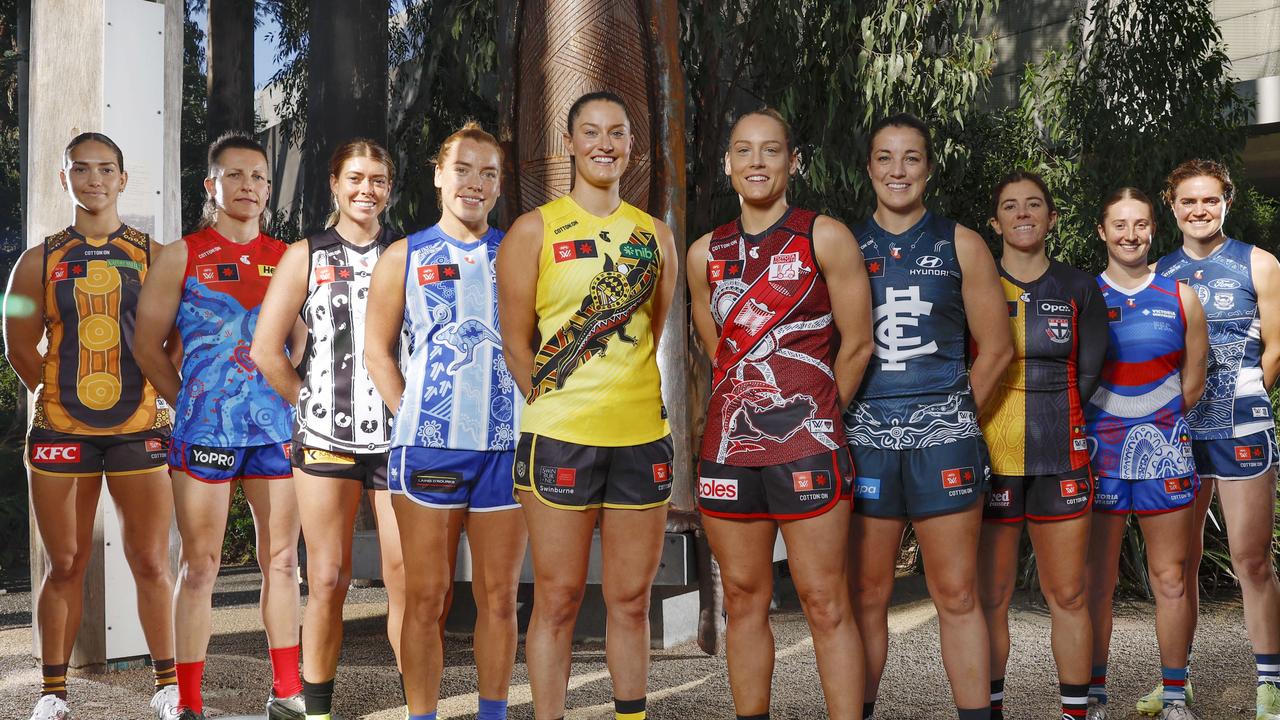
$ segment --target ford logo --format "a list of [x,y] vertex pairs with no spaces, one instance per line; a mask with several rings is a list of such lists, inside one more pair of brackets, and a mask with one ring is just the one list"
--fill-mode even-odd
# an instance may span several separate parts
[[1239,281],[1229,278],[1220,278],[1214,280],[1209,283],[1211,288],[1224,290],[1237,289],[1241,287],[1241,283]]
[[920,267],[927,268],[937,268],[941,266],[942,261],[938,256],[926,255],[917,259],[917,263]]

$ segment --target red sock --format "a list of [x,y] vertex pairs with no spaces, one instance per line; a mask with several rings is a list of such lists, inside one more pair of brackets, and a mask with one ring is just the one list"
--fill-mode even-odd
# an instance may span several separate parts
[[179,692],[178,709],[188,708],[197,713],[203,713],[203,705],[201,693],[202,676],[205,662],[201,660],[192,662],[178,662],[175,666]]
[[296,695],[302,691],[302,685],[299,662],[300,656],[300,645],[295,645],[290,647],[269,649],[270,658],[273,676],[273,689],[277,698],[284,698]]

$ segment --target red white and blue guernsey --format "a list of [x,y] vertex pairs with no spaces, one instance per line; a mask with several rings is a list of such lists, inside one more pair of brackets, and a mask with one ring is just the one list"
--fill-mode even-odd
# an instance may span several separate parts
[[1229,238],[1205,258],[1195,259],[1180,248],[1157,262],[1158,274],[1185,283],[1195,291],[1206,313],[1210,345],[1205,390],[1199,402],[1186,414],[1191,429],[1197,467],[1201,476],[1234,479],[1254,477],[1264,472],[1276,462],[1274,421],[1261,366],[1262,346],[1257,294],[1252,277],[1252,245]]
[[1097,278],[1107,307],[1109,342],[1099,385],[1086,408],[1087,431],[1092,451],[1092,468],[1098,477],[1095,510],[1117,513],[1156,513],[1179,509],[1193,502],[1198,483],[1194,473],[1189,428],[1184,417],[1181,372],[1185,348],[1186,321],[1176,282],[1153,273],[1141,286],[1131,289],[1121,288],[1104,273]]

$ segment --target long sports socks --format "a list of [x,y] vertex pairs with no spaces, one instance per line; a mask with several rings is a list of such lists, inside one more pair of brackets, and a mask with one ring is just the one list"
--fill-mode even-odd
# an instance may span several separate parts
[[1004,678],[991,680],[990,687],[990,702],[991,720],[1003,720]]
[[1162,667],[1163,697],[1164,708],[1173,705],[1186,705],[1185,689],[1187,674],[1186,666],[1176,668]]
[[1255,659],[1257,671],[1258,685],[1269,684],[1280,686],[1280,654],[1255,654]]
[[1107,664],[1092,666],[1090,685],[1088,689],[1088,697],[1093,699],[1102,704],[1106,704],[1108,700],[1106,689]]
[[646,720],[647,716],[646,711],[646,697],[632,700],[624,700],[614,699],[615,711],[615,720]]
[[1070,684],[1060,683],[1060,689],[1062,708],[1062,720],[1072,720],[1086,718],[1089,689],[1089,684]]
[[188,708],[198,714],[203,713],[203,704],[201,694],[201,688],[204,660],[186,663],[180,662],[175,665],[179,691],[179,708]]
[[277,698],[286,698],[299,694],[302,690],[299,661],[300,655],[300,645],[295,645],[290,647],[269,649],[273,680],[273,689]]
[[307,720],[323,720],[329,718],[331,711],[334,686],[334,679],[316,683],[312,683],[302,680],[302,692]]
[[478,713],[475,720],[506,720],[508,703],[507,699],[497,700],[493,700],[480,697],[479,702]]
[[157,691],[166,687],[177,683],[175,664],[174,658],[159,660],[153,660],[154,687]]

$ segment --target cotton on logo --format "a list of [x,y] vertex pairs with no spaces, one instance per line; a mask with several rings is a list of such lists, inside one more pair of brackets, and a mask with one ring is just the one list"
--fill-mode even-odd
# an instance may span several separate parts
[[882,369],[888,371],[906,371],[906,360],[934,353],[938,349],[935,341],[924,343],[921,337],[907,335],[908,330],[919,325],[919,317],[931,315],[932,303],[920,300],[920,290],[917,285],[904,289],[887,288],[884,303],[875,309],[874,317],[876,346],[874,355],[883,360]]
[[35,444],[32,449],[32,461],[60,464],[69,463],[75,463],[81,461],[81,447],[79,443],[58,443],[56,444]]
[[738,484],[736,479],[702,478],[699,483],[699,498],[725,500],[736,500],[738,496]]

